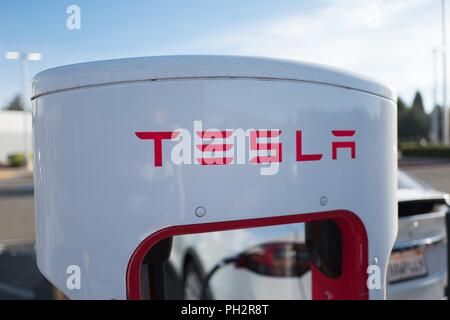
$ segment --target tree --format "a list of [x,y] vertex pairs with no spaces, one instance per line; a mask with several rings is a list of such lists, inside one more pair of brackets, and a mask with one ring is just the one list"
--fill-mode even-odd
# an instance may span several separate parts
[[418,90],[415,94],[413,102],[411,109],[414,110],[421,112],[424,112],[423,101],[420,91],[419,93]]
[[398,115],[398,136],[400,140],[413,140],[428,139],[431,125],[431,120],[429,115],[425,112],[423,104],[423,100],[420,92],[416,92],[414,98],[413,102],[411,107],[408,107],[403,100],[399,98],[397,103]]
[[400,112],[404,112],[406,109],[407,108],[406,104],[401,97],[398,97],[397,103],[398,111]]
[[397,105],[398,117],[398,137],[401,138],[406,138],[408,137],[410,133],[408,132],[409,128],[408,122],[409,122],[408,116],[408,112],[409,110],[405,103],[402,99],[401,97],[398,97]]
[[22,111],[24,109],[21,101],[21,97],[20,95],[16,95],[10,102],[6,107],[5,109],[8,110]]
[[437,127],[437,137],[438,141],[442,141],[443,136],[442,123],[443,113],[442,106],[436,104],[433,110],[430,115],[430,122],[433,117],[436,117]]
[[429,117],[425,112],[423,104],[423,100],[420,92],[416,92],[411,109],[409,113],[411,124],[414,128],[414,136],[421,138],[428,138],[430,127],[430,121]]

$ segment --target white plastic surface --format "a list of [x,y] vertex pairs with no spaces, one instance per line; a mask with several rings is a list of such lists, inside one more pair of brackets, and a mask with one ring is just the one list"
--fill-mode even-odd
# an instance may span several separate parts
[[[380,96],[383,89],[377,84],[339,74],[321,68],[292,64],[292,70],[306,68],[309,79],[328,77],[339,86],[313,82],[281,80],[290,72],[289,63],[258,59],[221,57],[159,57],[96,63],[51,70],[38,75],[34,81],[36,98],[34,102],[36,229],[38,266],[47,278],[71,298],[126,299],[126,268],[133,251],[150,234],[169,226],[265,217],[346,209],[356,213],[366,226],[369,240],[369,260],[377,257],[383,272],[397,233],[396,198],[396,106],[394,101]],[[163,167],[154,167],[153,141],[137,139],[135,131],[168,131],[183,127],[193,132],[193,121],[202,121],[204,129],[282,129],[283,159],[277,174],[266,176],[260,174],[260,165],[251,164],[215,166],[176,165],[169,159],[174,142],[163,141]],[[272,70],[267,76],[276,79],[208,78],[212,73],[198,73],[199,78],[152,81],[133,81],[150,74],[174,77],[180,72],[190,71],[227,70],[227,64],[257,71]],[[332,160],[332,141],[347,140],[332,136],[331,130],[355,130],[356,159],[351,159],[349,150],[338,150],[338,159]],[[324,153],[320,161],[296,162],[296,130],[303,130],[303,153]],[[67,269],[72,264],[81,268],[81,289],[70,290],[66,287]],[[379,95],[346,88],[350,81],[354,87],[380,89]],[[370,298],[379,299],[385,296],[384,289],[370,291]],[[206,207],[206,215],[200,218],[195,215],[195,208]],[[130,82],[85,86],[115,79]],[[320,200],[325,195],[328,202],[324,206]],[[229,77],[238,69],[230,69]]]

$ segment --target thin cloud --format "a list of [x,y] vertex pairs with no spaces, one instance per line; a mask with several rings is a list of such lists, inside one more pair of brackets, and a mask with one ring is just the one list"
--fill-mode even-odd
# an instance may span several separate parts
[[330,2],[313,12],[294,14],[270,21],[261,22],[246,26],[238,26],[224,33],[212,35],[190,43],[189,46],[193,52],[223,53],[279,57],[320,63],[352,70],[378,78],[394,86],[403,97],[410,101],[415,90],[420,89],[425,97],[428,109],[431,109],[432,71],[432,49],[440,46],[441,38],[440,28],[441,16],[439,3],[432,0],[403,0],[391,1],[385,0],[373,1],[339,0]]

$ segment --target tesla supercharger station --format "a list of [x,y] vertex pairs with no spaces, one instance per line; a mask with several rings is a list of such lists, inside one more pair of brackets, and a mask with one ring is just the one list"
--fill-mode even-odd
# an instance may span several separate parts
[[[312,274],[313,298],[318,299],[383,299],[385,295],[385,275],[388,259],[397,233],[396,188],[396,97],[390,89],[372,80],[323,66],[272,59],[219,56],[165,56],[102,61],[61,67],[42,72],[33,79],[33,99],[37,261],[41,272],[71,299],[140,299],[140,268],[148,252],[159,241],[176,235],[301,222],[307,222],[307,240],[313,257]],[[372,266],[380,271],[382,282],[378,288],[366,285]]]

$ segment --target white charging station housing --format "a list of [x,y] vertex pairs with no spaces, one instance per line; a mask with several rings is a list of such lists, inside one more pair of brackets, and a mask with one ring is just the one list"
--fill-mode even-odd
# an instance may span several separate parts
[[[388,260],[397,232],[396,197],[396,97],[391,89],[373,80],[329,67],[285,60],[226,56],[159,56],[84,63],[51,69],[38,74],[33,81],[33,99],[37,261],[41,272],[69,297],[76,299],[116,299],[139,298],[137,267],[146,246],[163,237],[178,234],[267,225],[336,217],[360,222],[360,242],[350,241],[347,246],[355,245],[359,260],[348,260],[349,269],[357,263],[363,276],[366,267],[376,261],[384,279]],[[371,299],[385,298],[385,286],[359,294]],[[79,268],[79,289],[67,284],[73,269]],[[344,232],[351,234],[355,229],[348,228]]]

